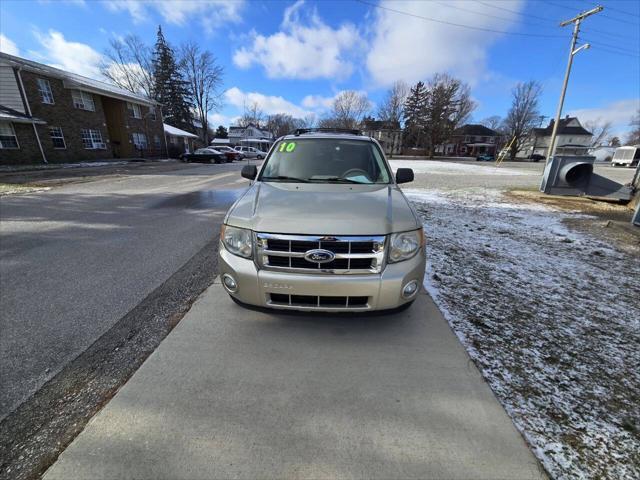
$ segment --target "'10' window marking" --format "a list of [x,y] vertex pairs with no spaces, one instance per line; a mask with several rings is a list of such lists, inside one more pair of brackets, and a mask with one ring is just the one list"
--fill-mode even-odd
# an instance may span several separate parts
[[296,143],[295,142],[291,142],[287,143],[286,142],[282,142],[279,148],[279,152],[292,152],[295,148],[296,147]]

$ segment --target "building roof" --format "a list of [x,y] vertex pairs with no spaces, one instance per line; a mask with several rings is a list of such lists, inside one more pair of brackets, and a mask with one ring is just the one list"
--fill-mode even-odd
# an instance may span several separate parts
[[453,131],[453,135],[486,136],[500,136],[501,134],[496,131],[485,126],[480,124],[466,124],[458,128]]
[[197,135],[191,133],[177,128],[177,127],[172,126],[165,123],[166,124],[163,124],[165,134],[182,137],[194,138],[198,138]]
[[[579,120],[575,117],[567,117],[560,119],[557,134],[560,135],[579,135],[592,136],[592,133],[583,128],[580,124]],[[552,119],[547,127],[543,128],[533,128],[534,135],[540,137],[551,136],[555,121]],[[575,120],[579,126],[567,126]]]
[[105,96],[142,104],[147,106],[158,105],[158,102],[143,95],[130,92],[114,85],[43,64],[30,60],[0,52],[0,62],[13,66],[19,67],[24,70],[50,77],[57,78],[63,80],[65,87],[79,89]]
[[46,121],[33,117],[31,117],[23,113],[17,111],[8,107],[0,105],[0,121],[8,121],[16,123],[27,123],[46,124]]

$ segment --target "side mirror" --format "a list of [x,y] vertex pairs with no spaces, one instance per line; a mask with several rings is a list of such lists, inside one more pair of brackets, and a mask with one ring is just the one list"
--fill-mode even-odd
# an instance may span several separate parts
[[396,183],[399,184],[411,182],[414,180],[414,173],[412,169],[410,168],[398,168],[396,172]]
[[256,178],[257,174],[257,167],[254,165],[244,165],[241,171],[241,176],[250,180],[254,180]]

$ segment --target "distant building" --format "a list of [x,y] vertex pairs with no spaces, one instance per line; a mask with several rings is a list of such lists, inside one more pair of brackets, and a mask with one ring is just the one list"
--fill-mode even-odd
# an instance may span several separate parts
[[498,132],[483,125],[477,124],[466,124],[454,130],[448,142],[442,145],[436,146],[435,153],[445,156],[476,156],[480,154],[488,154],[495,155],[503,140],[503,136]]
[[248,146],[256,148],[263,151],[267,151],[274,142],[273,136],[270,132],[263,130],[250,123],[247,127],[231,126],[229,127],[228,134],[229,145],[234,146]]
[[[585,155],[591,144],[592,133],[583,128],[577,117],[571,117],[567,116],[559,121],[556,140],[556,153],[567,155]],[[544,128],[534,128],[531,134],[524,143],[523,147],[517,155],[519,157],[530,158],[533,154],[546,156],[550,141],[555,120],[551,120],[548,126]]]
[[8,54],[0,53],[0,164],[9,164],[55,162],[69,162],[98,159],[166,156],[166,147],[159,104],[143,95],[135,94],[112,85]]
[[401,153],[402,147],[402,132],[399,122],[376,120],[370,120],[368,119],[364,121],[363,134],[377,140],[380,144],[383,150],[386,155],[397,155]]
[[192,153],[197,147],[196,143],[197,143],[199,139],[197,135],[167,124],[163,124],[166,140],[168,147],[170,157],[176,157],[182,153]]

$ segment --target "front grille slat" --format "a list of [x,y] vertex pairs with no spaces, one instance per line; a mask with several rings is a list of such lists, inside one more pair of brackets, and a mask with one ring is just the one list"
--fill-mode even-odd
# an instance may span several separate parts
[[[348,236],[326,236],[322,237],[306,235],[285,235],[256,233],[257,257],[259,266],[266,269],[324,274],[369,274],[380,273],[383,269],[385,236],[364,237]],[[305,259],[305,253],[318,248],[332,252],[336,256],[332,261],[324,263],[312,262]]]
[[292,295],[271,293],[269,296],[269,303],[280,306],[318,308],[353,309],[368,309],[369,297],[365,296],[324,296],[302,295]]

